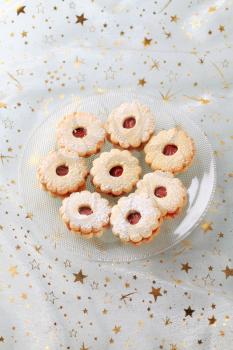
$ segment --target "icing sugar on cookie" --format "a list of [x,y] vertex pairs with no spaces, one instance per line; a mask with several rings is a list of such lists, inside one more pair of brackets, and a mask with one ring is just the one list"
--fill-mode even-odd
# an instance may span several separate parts
[[109,138],[112,143],[121,145],[119,147],[126,148],[132,147],[134,148],[138,147],[149,139],[154,130],[155,126],[155,117],[147,106],[141,104],[137,101],[134,101],[130,103],[124,103],[122,104],[111,112],[105,125],[106,130]]
[[109,152],[103,152],[100,156],[93,161],[93,166],[90,172],[93,177],[93,183],[96,188],[100,191],[105,193],[117,195],[130,192],[135,185],[139,178],[141,171],[138,159],[133,156],[130,152],[126,150],[122,151],[117,149],[113,149]]
[[185,205],[187,201],[187,190],[179,179],[174,177],[173,173],[158,171],[153,172],[155,173],[149,173],[144,175],[143,179],[137,183],[137,193],[145,193],[153,199],[158,206],[162,213],[166,218],[172,218],[179,214]]
[[105,137],[105,131],[100,120],[95,116],[89,113],[83,112],[76,112],[72,114],[64,117],[60,122],[57,127],[57,144],[59,148],[63,148],[66,150],[75,152],[81,156],[87,157],[98,152],[104,143]]
[[38,178],[41,185],[43,189],[49,192],[55,196],[64,196],[69,194],[69,193],[81,190],[85,184],[85,180],[88,174],[88,169],[86,163],[84,159],[79,157],[71,152],[66,152],[63,150],[56,151],[52,151],[45,157],[41,161],[37,171]]
[[92,193],[88,191],[84,191],[72,194],[68,197],[63,200],[60,212],[62,219],[70,231],[81,235],[85,238],[90,238],[93,236],[98,236],[102,235],[103,231],[109,223],[109,218],[111,209],[107,200],[103,198],[97,193]]
[[146,155],[145,160],[150,165],[153,170],[158,170],[169,171],[175,174],[183,172],[191,165],[195,154],[195,149],[193,141],[186,133],[185,131],[179,128],[172,128],[172,129],[160,131],[157,135],[153,136],[145,147],[144,150]]
[[150,241],[159,231],[160,226],[162,222],[162,218],[161,213],[153,199],[149,197],[144,193],[131,193],[128,197],[124,197],[120,198],[117,204],[112,209],[111,214],[110,221],[112,225],[112,230],[113,234],[119,237],[122,241],[129,242],[135,244],[139,244]]

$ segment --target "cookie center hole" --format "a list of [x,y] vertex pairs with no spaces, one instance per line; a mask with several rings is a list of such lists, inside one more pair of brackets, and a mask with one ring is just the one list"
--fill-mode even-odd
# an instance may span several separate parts
[[165,187],[161,186],[156,188],[155,187],[154,194],[155,196],[159,198],[161,198],[166,197],[167,193],[167,191]]
[[114,166],[116,167],[112,167],[109,172],[111,176],[116,177],[118,177],[122,175],[123,171],[123,167],[121,166]]
[[130,116],[128,117],[124,120],[123,127],[129,129],[129,128],[133,128],[135,126],[136,122],[136,120],[134,116]]
[[86,136],[87,134],[87,130],[85,128],[81,127],[74,129],[73,132],[73,136],[78,138],[82,138]]
[[69,170],[69,168],[65,165],[61,165],[57,167],[56,170],[56,174],[59,176],[64,176],[68,174]]
[[78,211],[79,211],[79,214],[84,215],[91,215],[93,212],[90,206],[81,206]]
[[163,154],[169,156],[175,154],[177,152],[178,148],[176,145],[172,144],[169,144],[165,146],[163,150]]
[[128,213],[127,220],[131,225],[135,225],[136,224],[140,221],[141,217],[141,214],[139,212],[135,211],[131,212],[129,215]]

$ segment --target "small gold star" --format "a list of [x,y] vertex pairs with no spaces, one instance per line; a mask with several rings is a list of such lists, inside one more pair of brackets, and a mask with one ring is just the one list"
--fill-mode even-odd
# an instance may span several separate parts
[[224,330],[220,330],[219,335],[223,337],[224,335],[225,337],[225,333]]
[[216,307],[215,303],[214,305],[213,303],[211,306],[212,309],[215,309]]
[[210,8],[209,6],[208,12],[210,13],[214,13],[216,11],[216,7],[215,6],[211,6]]
[[111,330],[116,334],[118,334],[121,330],[121,326],[118,326],[114,325],[116,326]]
[[0,336],[0,342],[4,342],[4,337],[2,336]]
[[212,226],[212,222],[207,222],[209,221],[205,222],[201,225],[201,227],[204,232],[205,233],[209,231],[212,231],[213,230]]
[[217,321],[215,317],[214,318],[214,314],[211,318],[208,318],[209,324],[210,325],[214,325],[216,322]]
[[165,30],[164,35],[165,33],[166,38],[170,38],[171,36],[171,32],[166,32]]
[[74,282],[79,282],[83,284],[84,279],[88,276],[86,274],[85,276],[82,272],[82,271],[81,269],[78,273],[74,273],[72,274],[76,277],[75,278]]
[[186,272],[187,274],[191,268],[192,270],[192,268],[189,264],[188,262],[184,264],[181,264],[182,266],[181,270]]
[[167,102],[171,100],[174,95],[175,94],[169,93],[171,92],[170,88],[164,95],[163,93],[159,91],[159,92],[161,96],[163,101]]
[[221,232],[219,232],[218,235],[219,238],[223,238],[224,236],[225,235]]
[[0,108],[7,108],[7,107],[6,103],[0,101]]
[[22,37],[27,37],[27,34],[29,34],[25,31],[24,30],[21,34]]
[[102,315],[103,313],[104,315],[108,313],[108,310],[107,309],[103,309],[102,311]]
[[171,21],[170,19],[170,21],[176,23],[177,23],[177,22],[179,19],[180,18],[176,15],[172,16],[170,16]]
[[160,292],[161,288],[156,288],[152,287],[151,293],[150,291],[149,294],[153,295],[154,299],[155,302],[159,296],[163,296],[162,295]]
[[41,254],[42,245],[41,247],[41,245],[34,245],[34,247],[35,251],[39,254]]
[[15,248],[17,249],[15,250],[20,250],[21,248],[20,244],[19,246],[18,244]]
[[143,77],[142,79],[139,79],[138,84],[139,85],[143,87],[146,83],[146,81]]
[[159,62],[155,60],[153,60],[153,62],[151,66],[151,70],[155,69],[154,68],[158,70],[159,70]]
[[114,342],[113,338],[110,338],[109,341],[110,344],[113,344]]
[[208,268],[209,271],[212,271],[213,269],[212,265],[211,267],[210,265]]
[[4,227],[1,225],[0,226],[0,230],[3,230]]
[[165,326],[166,326],[173,323],[172,322],[170,319],[171,318],[166,317],[166,319],[164,321]]
[[86,347],[85,346],[83,341],[82,346],[80,349],[81,350],[88,350],[90,348]]
[[176,344],[171,344],[170,346],[170,350],[178,350]]
[[221,271],[225,273],[226,280],[229,276],[233,276],[233,268],[229,268],[228,264],[225,269],[226,270],[223,270]]
[[12,277],[14,277],[18,275],[19,274],[17,270],[17,265],[15,266],[11,266],[8,270],[10,273]]
[[83,23],[88,20],[88,19],[84,17],[84,13],[80,14],[82,15],[76,15],[76,24],[80,23],[83,27]]
[[88,310],[86,308],[82,310],[84,314],[87,314],[88,312]]
[[202,340],[198,340],[198,344],[202,344],[203,343]]
[[222,32],[225,31],[225,27],[222,25],[220,25],[218,29],[221,33]]
[[21,296],[22,299],[26,300],[28,297],[26,293],[22,293]]
[[25,14],[25,10],[26,6],[21,6],[17,8],[17,16],[21,14]]
[[186,309],[184,309],[185,313],[185,317],[190,316],[191,318],[194,311],[195,313],[195,310],[192,310],[190,306]]
[[144,47],[149,46],[150,46],[152,39],[149,39],[145,37],[143,41]]
[[31,219],[32,221],[33,215],[31,212],[28,212],[26,216],[26,219]]

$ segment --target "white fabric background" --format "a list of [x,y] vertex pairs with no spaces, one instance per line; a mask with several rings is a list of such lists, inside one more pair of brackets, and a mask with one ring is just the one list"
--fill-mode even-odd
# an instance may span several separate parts
[[[0,213],[0,349],[49,349],[157,349],[172,350],[195,349],[233,349],[232,304],[233,271],[232,254],[232,187],[233,176],[232,159],[233,126],[232,117],[232,1],[103,1],[98,0],[76,1],[24,1],[2,0],[0,6]],[[215,199],[203,223],[188,238],[175,248],[166,253],[148,260],[125,264],[98,263],[86,261],[68,251],[58,249],[55,244],[36,241],[33,213],[28,213],[18,194],[17,183],[17,167],[22,147],[33,128],[47,117],[57,104],[69,97],[100,93],[117,87],[133,87],[144,93],[148,91],[165,103],[171,103],[189,108],[191,119],[193,113],[200,115],[195,120],[207,134],[214,148],[217,161],[218,183]],[[75,275],[81,271],[85,278],[75,282]],[[156,298],[150,293],[153,286],[161,295]],[[87,20],[80,24],[82,13]],[[188,316],[189,305],[192,311]]]

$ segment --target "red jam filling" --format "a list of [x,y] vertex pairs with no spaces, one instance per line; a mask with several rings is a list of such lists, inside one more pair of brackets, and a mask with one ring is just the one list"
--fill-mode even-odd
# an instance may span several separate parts
[[168,212],[167,215],[168,216],[172,218],[173,218],[178,214],[179,210],[178,208],[175,212]]
[[91,215],[93,212],[91,208],[87,206],[83,206],[78,209],[80,210],[78,210],[81,215]]
[[129,128],[133,128],[135,126],[136,122],[136,121],[135,117],[131,116],[129,117],[124,120],[123,127],[129,129]]
[[141,218],[141,214],[140,213],[135,211],[135,212],[130,213],[127,217],[128,222],[132,225],[134,225],[138,223]]
[[56,170],[56,174],[59,176],[64,176],[68,174],[69,170],[69,168],[65,165],[61,165],[57,167]]
[[78,138],[82,138],[87,135],[87,130],[85,128],[81,127],[74,129],[73,132],[73,136]]
[[154,195],[159,198],[162,198],[166,196],[167,195],[167,191],[165,187],[161,186],[159,187],[157,187],[154,191]]
[[169,144],[165,146],[163,150],[163,154],[169,156],[170,156],[176,153],[178,149],[179,148],[175,145],[173,144]]
[[116,177],[118,177],[122,175],[123,171],[123,167],[121,166],[116,166],[112,168],[111,168],[109,172],[111,176]]

